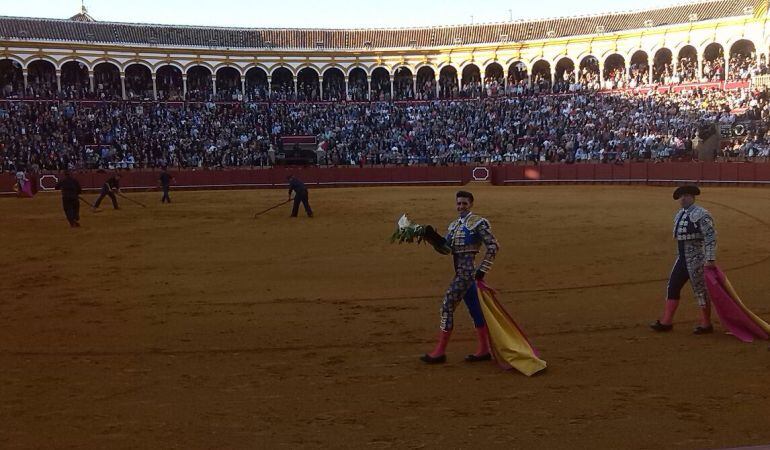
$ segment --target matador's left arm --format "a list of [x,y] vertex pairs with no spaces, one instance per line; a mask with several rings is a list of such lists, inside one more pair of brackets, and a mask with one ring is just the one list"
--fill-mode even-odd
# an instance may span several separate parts
[[707,213],[700,219],[700,226],[702,234],[703,234],[704,242],[705,257],[706,261],[716,261],[716,251],[717,245],[716,238],[717,234],[714,225],[713,219],[709,213]]
[[494,235],[492,234],[489,223],[484,219],[481,223],[479,223],[476,229],[484,244],[486,249],[486,252],[478,270],[485,273],[490,270],[499,249],[499,245]]

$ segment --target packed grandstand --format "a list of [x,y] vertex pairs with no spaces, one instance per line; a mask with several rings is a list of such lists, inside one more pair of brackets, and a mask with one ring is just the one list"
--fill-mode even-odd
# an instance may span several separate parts
[[324,165],[390,165],[653,160],[693,158],[693,141],[704,124],[717,123],[722,134],[720,157],[735,160],[767,160],[768,78],[767,0],[726,0],[677,5],[666,8],[590,16],[488,24],[396,29],[247,29],[98,22],[85,10],[66,20],[0,16],[0,167],[3,171],[157,167],[194,168],[274,165],[288,135],[314,136],[317,143],[315,164]]

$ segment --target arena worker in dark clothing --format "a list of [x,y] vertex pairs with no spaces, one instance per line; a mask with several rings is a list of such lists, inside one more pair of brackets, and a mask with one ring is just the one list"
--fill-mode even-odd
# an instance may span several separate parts
[[167,171],[167,167],[163,167],[159,179],[163,191],[162,204],[166,202],[171,203],[169,193],[170,183],[175,179]]
[[293,191],[295,194],[291,216],[292,217],[297,217],[300,203],[302,203],[309,218],[314,216],[308,200],[308,191],[304,183],[299,179],[293,175],[289,175],[287,179],[289,184],[288,194],[290,199]]
[[80,227],[79,220],[79,212],[80,208],[79,197],[82,191],[81,187],[78,181],[73,177],[69,171],[64,171],[64,178],[57,183],[55,189],[61,191],[62,195],[62,205],[67,219],[71,227]]
[[115,194],[120,192],[119,182],[120,178],[120,174],[116,174],[109,178],[105,182],[102,186],[100,194],[93,206],[94,209],[98,208],[101,202],[105,196],[109,196],[112,202],[114,209],[118,210],[119,208]]

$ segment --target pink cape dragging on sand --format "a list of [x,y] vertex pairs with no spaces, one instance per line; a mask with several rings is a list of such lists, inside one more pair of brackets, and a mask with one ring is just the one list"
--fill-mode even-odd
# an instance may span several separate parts
[[530,376],[547,368],[546,362],[539,358],[537,350],[532,346],[523,332],[497,300],[494,291],[481,280],[476,281],[480,303],[489,334],[492,354],[499,365],[506,370],[514,368],[525,375]]
[[705,267],[704,272],[707,290],[721,323],[730,333],[743,342],[751,342],[756,339],[762,339],[767,340],[770,336],[770,325],[750,311],[742,302],[723,272],[717,266]]

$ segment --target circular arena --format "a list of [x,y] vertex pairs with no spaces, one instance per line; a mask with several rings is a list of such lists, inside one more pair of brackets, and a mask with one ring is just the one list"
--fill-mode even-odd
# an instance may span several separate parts
[[[318,29],[234,28],[104,22],[83,10],[67,20],[0,16],[0,246],[7,256],[0,261],[0,445],[4,448],[365,448],[628,448],[725,449],[770,446],[768,337],[760,325],[770,318],[770,193],[768,0],[720,0],[578,17],[417,28]],[[531,376],[498,367],[506,360],[484,297],[480,302],[491,333],[484,338],[470,301],[464,299],[447,326],[445,292],[469,245],[481,246],[469,279],[482,295],[486,284],[547,368]],[[452,257],[423,244],[390,242],[398,221],[405,212],[414,222],[435,227]],[[677,260],[705,250],[698,267],[708,286],[704,309],[694,268],[679,300],[672,295]],[[460,204],[467,197],[495,241],[459,241],[451,226],[476,234]],[[749,343],[728,306],[752,311],[760,330]],[[737,292],[720,299],[714,291],[715,263]],[[704,223],[693,206],[707,209]]]

